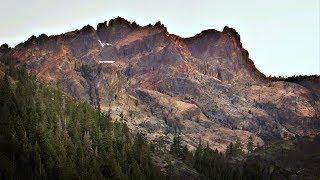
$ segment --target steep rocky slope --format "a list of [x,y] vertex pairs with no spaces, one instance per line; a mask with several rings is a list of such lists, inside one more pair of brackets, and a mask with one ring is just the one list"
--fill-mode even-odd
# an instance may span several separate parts
[[210,147],[223,151],[229,143],[239,137],[244,143],[250,135],[254,135],[255,143],[263,144],[265,140],[287,138],[294,136],[312,135],[320,133],[320,123],[319,76],[304,77],[293,80],[285,79],[268,79],[256,69],[248,53],[242,46],[239,35],[233,28],[225,27],[222,32],[214,30],[207,30],[189,38],[184,38],[168,33],[166,28],[160,22],[142,27],[119,17],[106,22],[98,24],[96,31],[92,26],[86,26],[79,30],[49,37],[44,34],[38,37],[32,36],[26,42],[22,43],[11,49],[3,46],[1,53],[3,57],[8,56],[15,58],[17,66],[25,65],[38,79],[61,85],[64,90],[73,96],[87,101],[104,111],[110,111],[114,120],[120,120],[127,119],[127,124],[132,130],[144,133],[148,139],[156,141],[163,139],[169,142],[175,133],[180,133],[184,141],[192,148],[200,141],[209,143]]

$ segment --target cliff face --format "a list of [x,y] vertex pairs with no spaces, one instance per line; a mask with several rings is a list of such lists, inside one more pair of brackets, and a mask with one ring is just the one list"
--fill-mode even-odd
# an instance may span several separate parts
[[248,53],[242,46],[239,35],[233,28],[225,27],[222,32],[214,30],[206,30],[190,38],[184,38],[168,33],[166,28],[160,22],[143,27],[119,17],[107,22],[98,24],[97,30],[90,26],[86,26],[80,30],[49,37],[44,34],[38,37],[33,37],[2,54],[17,59],[17,65],[24,65],[40,79],[53,83],[58,83],[67,92],[77,98],[89,101],[93,106],[98,106],[104,111],[110,111],[112,116],[116,120],[126,120],[131,129],[145,134],[150,140],[171,139],[174,133],[181,132],[182,138],[193,148],[199,141],[208,142],[211,147],[220,150],[224,150],[228,144],[239,137],[244,143],[250,135],[254,135],[256,143],[262,144],[264,140],[279,138],[286,138],[297,135],[312,135],[320,133],[320,122],[319,77],[306,78],[293,81],[268,79],[256,69]]

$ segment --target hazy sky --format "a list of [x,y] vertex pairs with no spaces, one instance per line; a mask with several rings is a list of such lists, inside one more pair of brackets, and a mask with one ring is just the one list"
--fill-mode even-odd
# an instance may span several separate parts
[[185,37],[192,36],[206,29],[216,29],[221,31],[225,25],[235,28],[241,36],[242,43],[249,52],[259,70],[268,75],[320,74],[320,29],[320,0],[197,0],[119,0],[115,1],[103,0],[10,0],[0,0],[0,44],[7,43],[12,47],[33,35],[39,35],[44,32],[49,35],[58,34],[80,28],[88,24],[96,27],[97,23],[119,16],[123,17],[131,21],[135,20],[139,25],[153,24],[159,20],[167,27],[169,32]]

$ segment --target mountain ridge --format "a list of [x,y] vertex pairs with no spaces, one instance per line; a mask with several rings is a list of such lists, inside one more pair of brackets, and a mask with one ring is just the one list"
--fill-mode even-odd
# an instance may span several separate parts
[[[319,119],[319,76],[284,81],[280,79],[268,78],[259,71],[249,57],[249,53],[242,46],[239,34],[233,28],[225,27],[222,32],[212,29],[203,31],[192,37],[184,38],[168,33],[164,25],[158,22],[153,25],[142,26],[119,17],[106,22],[99,23],[96,29],[88,25],[81,29],[57,35],[48,36],[44,34],[37,37],[32,36],[26,41],[9,50],[4,50],[4,55],[17,59],[17,66],[23,65],[39,79],[55,84],[60,84],[63,89],[74,97],[85,100],[104,111],[110,111],[114,120],[128,119],[128,126],[134,131],[141,132],[145,134],[149,140],[156,141],[163,136],[172,139],[175,133],[181,134],[185,143],[194,148],[201,139],[208,142],[211,148],[223,151],[229,143],[234,141],[239,137],[244,143],[250,135],[254,136],[256,145],[271,139],[288,138],[292,136],[312,135],[318,134],[320,125]],[[110,61],[115,63],[100,63]]]
[[[32,35],[26,40],[12,47],[11,47],[6,43],[2,44],[1,47],[1,51],[12,49],[18,46],[29,42],[29,41],[38,40],[40,41],[48,38],[52,38],[60,36],[74,33],[82,30],[87,28],[92,29],[96,31],[100,28],[103,28],[103,26],[107,26],[109,22],[107,21],[102,22],[104,23],[98,23],[96,29],[91,25],[86,25],[79,29],[73,30],[67,32],[54,34],[49,36],[47,34],[43,33],[38,36],[34,35]],[[174,35],[176,36],[183,39],[189,39],[194,38],[202,34],[206,34],[212,32],[222,32],[226,29],[232,29],[234,36],[239,38],[239,43],[240,41],[240,36],[236,30],[227,26],[225,26],[222,31],[219,31],[215,29],[211,29],[203,30],[200,32],[192,36],[186,37],[181,37],[178,35]],[[150,24],[143,26],[142,26],[138,24],[134,21],[129,21],[119,16],[116,18],[114,18],[109,21],[113,22],[117,19],[120,19],[120,21],[130,24],[132,26],[141,28],[146,27],[161,27],[165,29],[168,29],[160,22],[162,21],[157,21],[154,25]],[[268,78],[270,78],[274,80],[278,79],[281,80],[289,79],[292,77],[309,77],[319,77],[319,75],[318,74],[306,75],[300,74],[296,74],[298,75],[286,76],[275,76],[269,75]],[[254,62],[250,59],[254,69],[255,67],[256,69]],[[257,69],[263,76],[268,77],[263,73]]]

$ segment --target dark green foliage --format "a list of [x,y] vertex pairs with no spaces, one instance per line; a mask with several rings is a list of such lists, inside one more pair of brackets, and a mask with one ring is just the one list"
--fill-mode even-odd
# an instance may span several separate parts
[[253,141],[253,137],[251,134],[248,139],[247,146],[247,147],[248,152],[253,152],[254,146]]
[[130,133],[125,123],[112,123],[110,116],[99,111],[93,108],[88,104],[74,100],[57,88],[36,81],[34,77],[30,77],[27,73],[25,69],[15,69],[10,66],[5,76],[0,82],[0,179],[26,179],[115,179],[154,179],[159,177],[159,170],[152,164],[150,146],[141,135],[134,136]]
[[[189,152],[187,148],[185,154],[190,154],[189,158],[186,158],[180,154],[185,151],[185,146],[181,145],[181,138],[178,136],[176,136],[173,141],[170,152],[174,156],[179,158],[187,164],[189,164],[200,173],[203,175],[203,179],[223,180],[226,179],[245,179],[272,179],[273,175],[272,172],[268,171],[270,167],[265,167],[261,165],[257,164],[249,164],[239,161],[230,161],[224,154],[220,153],[216,150],[210,149],[208,144],[204,148],[200,142],[193,154]],[[235,144],[231,143],[229,147],[234,154],[238,156],[242,155],[240,141],[237,141]]]
[[174,137],[173,142],[170,148],[170,153],[176,157],[180,158],[184,160],[189,163],[193,162],[192,161],[192,153],[190,152],[189,151],[186,145],[182,145],[181,139],[182,138],[178,135]]
[[173,140],[173,142],[170,149],[170,153],[177,157],[178,157],[182,158],[183,154],[182,155],[182,150],[181,137],[179,136],[175,136]]
[[234,177],[239,177],[238,173],[239,173],[237,168],[233,168],[227,161],[223,155],[216,150],[214,150],[210,149],[208,145],[204,148],[200,143],[197,148],[195,153],[194,168],[204,175],[206,177],[210,179],[235,179]]
[[254,163],[261,163],[266,164],[270,166],[269,171],[270,171],[277,176],[290,177],[290,175],[294,175],[296,179],[320,179],[319,169],[320,167],[320,155],[319,151],[320,147],[320,135],[318,135],[314,137],[299,137],[293,138],[286,140],[276,140],[264,143],[264,146],[256,148],[252,154],[250,154],[246,161],[251,164]]
[[226,152],[226,156],[229,157],[235,157],[243,155],[242,145],[239,139],[237,139],[235,143],[230,143],[227,147]]
[[[125,123],[112,123],[109,114],[102,113],[86,103],[74,100],[57,88],[37,81],[34,77],[30,77],[24,68],[18,70],[4,62],[8,65],[5,76],[0,81],[0,179],[162,179],[160,172],[153,164],[151,158],[153,151],[165,151],[163,141],[155,146],[149,144],[140,134],[132,135]],[[235,143],[230,144],[226,153],[227,157],[215,150],[210,149],[209,146],[203,147],[200,143],[194,153],[190,152],[179,136],[176,136],[170,150],[171,154],[195,169],[206,179],[272,179],[272,177],[283,177],[283,170],[273,165],[267,166],[257,163],[230,162],[229,158],[238,157],[243,155],[241,144],[239,140]],[[309,164],[317,164],[315,151],[308,159]],[[285,151],[281,150],[279,154],[284,158]],[[248,140],[247,146],[248,150],[251,144]],[[292,152],[291,157],[299,157]],[[320,144],[318,139],[314,144]],[[302,150],[305,146],[297,148]],[[315,150],[318,148],[306,148]]]

